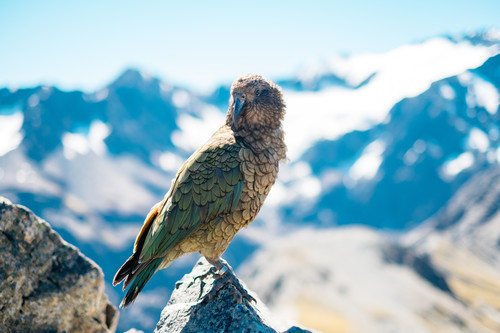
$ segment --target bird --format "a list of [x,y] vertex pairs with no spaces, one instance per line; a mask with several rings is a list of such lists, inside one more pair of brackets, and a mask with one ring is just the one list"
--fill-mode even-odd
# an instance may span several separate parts
[[[147,215],[134,244],[133,253],[116,273],[113,282],[114,287],[124,280],[123,290],[130,286],[120,305],[123,309],[131,304],[156,272],[167,267],[176,259],[183,255],[198,252],[216,269],[209,272],[223,276],[230,268],[221,257],[238,231],[247,226],[255,219],[277,177],[280,163],[285,160],[287,149],[284,138],[283,122],[286,107],[280,86],[257,74],[247,74],[237,78],[231,86],[228,111],[224,123],[209,139],[192,154],[180,168],[172,182],[171,187],[162,200],[153,206]],[[246,298],[253,300],[240,285],[236,284]]]

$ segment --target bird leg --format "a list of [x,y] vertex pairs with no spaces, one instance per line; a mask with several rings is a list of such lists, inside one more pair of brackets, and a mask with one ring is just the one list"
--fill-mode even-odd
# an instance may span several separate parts
[[[227,263],[221,259],[213,260],[215,259],[205,258],[213,266],[207,274],[211,273],[218,282],[212,289],[205,297],[209,300],[215,297],[219,290],[223,288],[226,284],[230,283],[233,287],[233,291],[234,297],[238,304],[242,304],[243,299],[245,299],[249,302],[253,302],[256,303],[256,301],[246,290],[235,275],[233,271]],[[207,276],[203,276],[202,279],[203,279]]]

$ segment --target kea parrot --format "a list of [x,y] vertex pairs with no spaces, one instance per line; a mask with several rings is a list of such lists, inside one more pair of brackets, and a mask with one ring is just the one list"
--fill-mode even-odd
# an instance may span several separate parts
[[[147,216],[134,244],[133,253],[114,276],[113,286],[125,280],[123,290],[130,286],[121,304],[125,308],[133,302],[149,280],[158,270],[166,268],[177,258],[183,255],[198,252],[224,276],[230,269],[220,258],[235,235],[241,228],[246,227],[254,220],[277,177],[280,162],[286,158],[286,148],[282,123],[285,113],[285,105],[280,87],[259,75],[247,74],[236,79],[231,86],[229,106],[224,124],[213,134],[211,138],[189,157],[177,173],[170,189],[161,202],[154,205]],[[246,299],[253,300],[240,285],[236,285]]]

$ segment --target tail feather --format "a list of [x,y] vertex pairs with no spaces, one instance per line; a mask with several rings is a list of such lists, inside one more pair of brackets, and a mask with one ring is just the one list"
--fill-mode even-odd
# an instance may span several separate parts
[[[131,280],[128,283],[133,280],[133,282],[126,295],[122,301],[120,305],[123,308],[125,308],[133,302],[156,271],[161,263],[163,258],[158,258],[146,263],[142,264],[140,271],[132,272],[131,273],[133,276]],[[128,280],[131,275],[127,275],[127,282]]]
[[122,265],[115,275],[114,279],[113,280],[113,286],[115,286],[135,271],[137,266],[140,266],[137,253],[134,253],[133,255],[128,258],[126,262]]
[[116,274],[113,280],[113,285],[115,286],[125,279],[123,290],[125,290],[130,283],[134,281],[127,293],[121,304],[122,307],[126,307],[132,302],[133,302],[145,285],[156,271],[163,259],[164,258],[151,259],[144,262],[140,262],[139,258],[141,254],[145,241],[153,223],[158,214],[158,210],[162,207],[165,201],[162,201],[153,206],[145,220],[143,225],[134,245],[134,252],[121,267]]

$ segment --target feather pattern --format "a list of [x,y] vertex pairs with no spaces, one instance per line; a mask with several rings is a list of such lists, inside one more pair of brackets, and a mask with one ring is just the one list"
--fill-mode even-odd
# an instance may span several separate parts
[[[232,86],[230,104],[225,124],[185,162],[176,175],[171,188],[162,200],[153,207],[147,216],[135,242],[133,254],[118,271],[113,282],[114,286],[125,279],[124,288],[131,285],[121,305],[126,308],[135,299],[156,271],[167,267],[174,260],[183,254],[198,252],[208,258],[216,260],[222,255],[238,230],[252,222],[258,213],[277,176],[280,160],[285,159],[286,149],[281,123],[285,107],[279,87],[273,83],[257,75],[247,75],[237,79]],[[235,99],[239,100],[237,117],[233,117]]]

